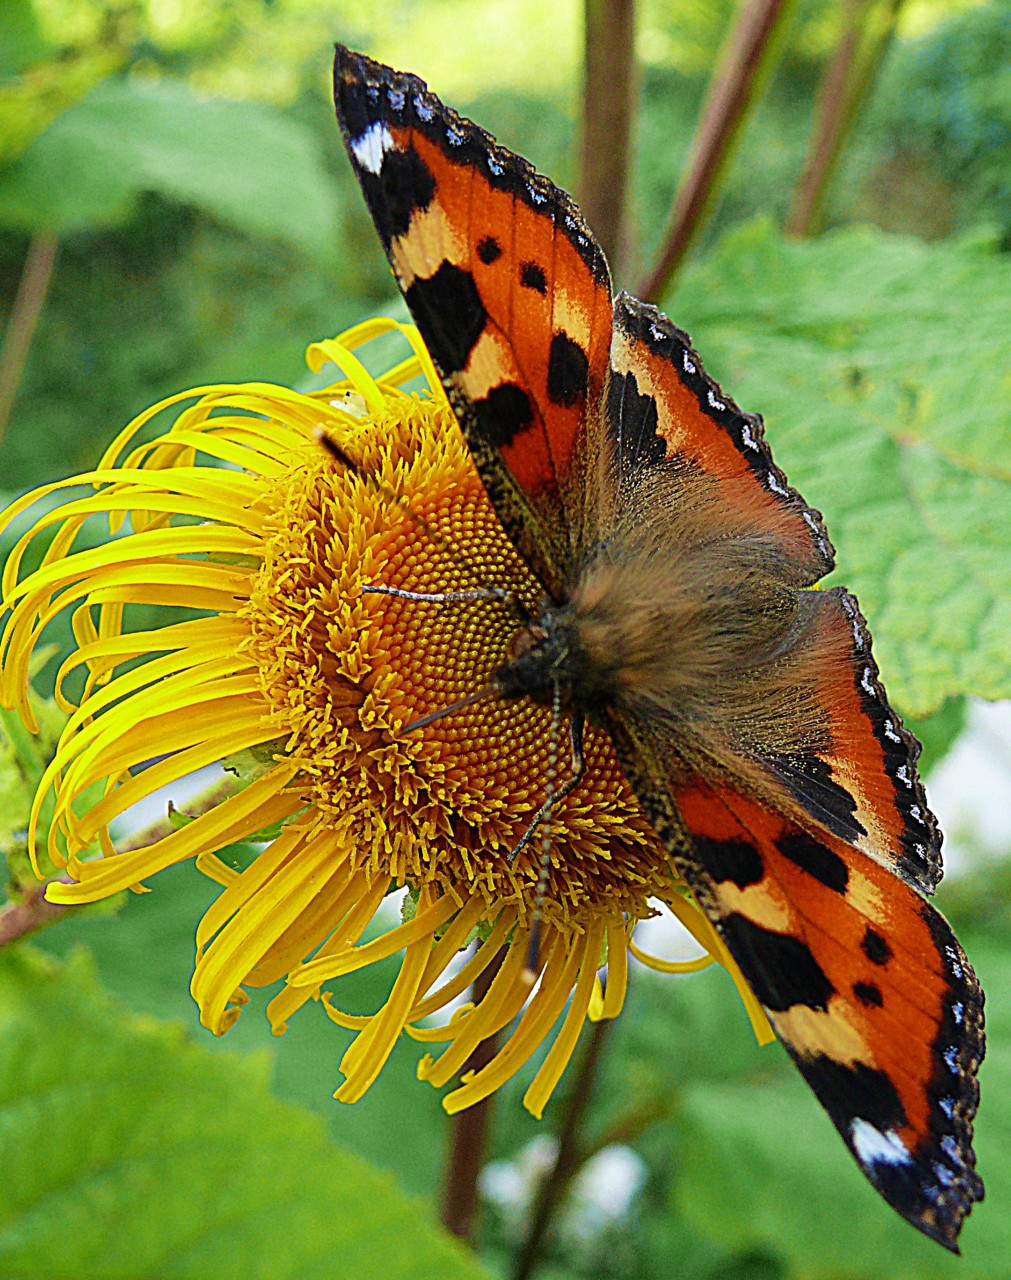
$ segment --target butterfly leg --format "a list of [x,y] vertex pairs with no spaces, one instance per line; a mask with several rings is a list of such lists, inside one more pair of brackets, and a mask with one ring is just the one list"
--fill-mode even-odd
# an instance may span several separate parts
[[557,789],[550,782],[547,797],[534,815],[520,839],[509,853],[509,861],[514,862],[517,856],[532,840],[538,828],[546,818],[550,818],[550,813],[554,805],[573,791],[582,778],[585,771],[585,760],[583,746],[583,737],[585,718],[581,712],[577,711],[573,714],[570,726],[571,756],[570,775]]
[[[531,838],[538,825],[543,825],[541,860],[535,894],[530,937],[528,941],[525,971],[529,980],[534,982],[537,971],[540,946],[542,909],[550,874],[551,816],[555,803],[569,794],[575,788],[585,772],[585,758],[583,746],[585,719],[581,711],[573,714],[570,724],[571,758],[570,777],[555,790],[554,781],[554,744],[546,799],[511,856],[512,858]],[[554,704],[554,718],[556,728],[559,712],[560,692],[556,684]]]

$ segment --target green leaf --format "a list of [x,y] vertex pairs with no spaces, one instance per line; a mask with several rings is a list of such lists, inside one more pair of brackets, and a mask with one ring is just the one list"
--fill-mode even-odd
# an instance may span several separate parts
[[0,76],[9,77],[28,67],[47,52],[47,42],[42,32],[32,0],[4,0],[4,20],[0,27]]
[[336,218],[336,187],[326,171],[318,142],[307,129],[273,109],[258,103],[198,98],[184,84],[169,82],[150,84],[124,79],[108,80],[55,120],[13,165],[0,172],[0,223],[32,231],[44,226],[62,233],[120,224],[129,219],[141,194],[152,191],[174,201],[194,206],[252,236],[284,240],[322,261],[333,255]]
[[693,333],[708,368],[744,408],[763,412],[773,453],[808,501],[823,511],[838,554],[838,579],[854,589],[875,633],[875,653],[896,704],[911,715],[928,717],[950,696],[971,693],[990,699],[1011,696],[1011,469],[1007,454],[1007,424],[1011,395],[1011,261],[981,243],[926,243],[855,227],[812,241],[787,241],[763,221],[736,232],[687,274],[668,310]]
[[84,96],[99,81],[121,67],[124,55],[117,49],[84,50],[75,55],[41,62],[6,83],[0,80],[0,161],[9,162],[22,154],[27,146],[56,118]]
[[1007,1204],[1011,1202],[1011,1006],[998,998],[1011,981],[1011,961],[1002,948],[975,946],[968,943],[983,984],[994,996],[988,1009],[988,1054],[982,1073],[982,1096],[975,1144],[988,1198],[974,1209],[961,1235],[963,1257],[957,1259],[904,1223],[873,1191],[845,1150],[832,1125],[796,1074],[734,1083],[692,1084],[684,1096],[676,1203],[692,1224],[725,1246],[769,1250],[788,1260],[790,1275],[838,1280],[887,1276],[891,1280],[988,1280],[1007,1273]]
[[[119,916],[99,919],[92,908],[82,908],[36,938],[38,945],[55,956],[66,957],[83,944],[93,954],[104,986],[132,1009],[143,1014],[181,1019],[195,1038],[219,1052],[262,1052],[266,1044],[274,1064],[273,1092],[282,1099],[315,1112],[325,1124],[333,1141],[393,1174],[401,1188],[433,1199],[437,1193],[447,1123],[438,1092],[417,1080],[416,1069],[421,1050],[415,1041],[402,1037],[375,1084],[362,1101],[352,1106],[336,1104],[331,1096],[342,1080],[336,1067],[353,1034],[334,1025],[315,1002],[297,1013],[283,1037],[271,1038],[264,1007],[282,984],[254,991],[239,1020],[222,1041],[201,1027],[188,988],[193,969],[193,930],[218,890],[189,863],[165,870],[150,882],[152,892],[142,895],[127,894]],[[340,980],[340,1006],[356,1013],[378,1010],[388,997],[400,962],[395,957]],[[241,851],[234,846],[223,855],[230,864]],[[516,1118],[529,1118],[516,1099]]]
[[922,751],[919,761],[920,773],[924,774],[944,758],[958,739],[966,723],[967,701],[966,697],[953,697],[947,699],[935,713],[926,720],[905,716],[905,727],[911,731],[921,743]]
[[126,1013],[97,987],[89,961],[80,954],[61,965],[28,948],[0,956],[0,1155],[4,1170],[4,1195],[0,1210],[0,1274],[27,1280],[52,1276],[224,1280],[252,1277],[375,1280],[477,1280],[488,1275],[460,1245],[430,1224],[421,1205],[395,1190],[391,1179],[327,1142],[320,1120],[270,1097],[266,1090],[267,1057],[214,1053],[190,1043],[179,1027]]

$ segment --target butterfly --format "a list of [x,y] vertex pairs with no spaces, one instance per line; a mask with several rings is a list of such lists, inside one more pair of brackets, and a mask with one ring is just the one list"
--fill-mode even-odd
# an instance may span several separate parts
[[612,289],[606,258],[570,197],[486,132],[444,105],[422,81],[337,45],[334,73],[335,104],[341,135],[393,273],[437,369],[500,523],[544,589],[540,611],[521,622],[510,659],[493,677],[496,696],[554,702],[569,719],[576,753],[586,720],[605,727],[641,808],[758,997],[783,1044],[873,1186],[910,1223],[954,1252],[963,1219],[984,1193],[971,1142],[983,1041],[983,992],[952,930],[926,899],[941,878],[940,837],[916,769],[920,747],[887,702],[858,603],[844,588],[812,589],[835,563],[820,513],[808,506],[773,461],[760,416],[743,412],[707,374],[688,336],[654,307]]

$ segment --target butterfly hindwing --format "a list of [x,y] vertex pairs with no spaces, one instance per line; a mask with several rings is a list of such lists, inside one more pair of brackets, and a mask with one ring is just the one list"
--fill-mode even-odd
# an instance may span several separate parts
[[726,393],[707,375],[689,337],[658,310],[624,293],[615,299],[615,325],[611,356],[612,374],[608,400],[608,422],[617,439],[619,466],[625,479],[637,471],[681,458],[722,484],[724,504],[737,505],[755,531],[776,539],[791,581],[798,586],[810,585],[834,567],[833,551],[819,513],[808,506],[772,460],[759,415],[743,413]]
[[976,1072],[983,1053],[983,997],[971,967],[944,918],[915,891],[874,860],[829,834],[817,838],[793,821],[731,789],[669,780],[663,746],[646,726],[615,716],[610,725],[620,756],[646,812],[767,1013],[776,1032],[868,1178],[897,1211],[946,1247],[954,1249],[962,1220],[983,1193],[972,1148],[972,1126],[978,1101]]
[[854,597],[842,587],[817,593],[807,666],[814,673],[815,697],[823,719],[820,744],[795,756],[768,757],[766,761],[814,821],[863,851],[922,893],[932,893],[941,877],[940,834],[918,774],[919,743],[903,727],[899,715],[889,706],[872,653],[870,634]]
[[444,105],[421,81],[338,46],[334,73],[335,101],[342,134],[370,211],[408,305],[443,380],[484,481],[509,533],[549,592],[559,593],[572,543],[567,504],[575,462],[589,414],[604,395],[612,330],[611,282],[605,258],[572,200],[522,159],[497,144],[491,136]]

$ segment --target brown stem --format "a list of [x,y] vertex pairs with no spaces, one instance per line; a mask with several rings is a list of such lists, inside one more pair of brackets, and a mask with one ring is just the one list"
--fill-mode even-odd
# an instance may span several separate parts
[[624,216],[637,79],[635,60],[635,0],[584,0],[585,42],[579,189],[581,207],[616,275],[622,257]]
[[[64,905],[51,903],[45,899],[45,884],[31,887],[20,902],[9,902],[0,909],[0,948],[12,944],[53,923],[70,908]],[[62,883],[72,883],[69,876],[56,877]]]
[[595,1138],[583,1144],[580,1149],[576,1172],[598,1153],[613,1145],[629,1145],[655,1125],[669,1118],[674,1112],[675,1102],[672,1098],[657,1099],[624,1113],[609,1125]]
[[21,381],[26,361],[51,281],[59,241],[54,231],[46,230],[35,233],[30,243],[0,354],[0,439],[2,439]]
[[571,1180],[583,1162],[581,1147],[581,1125],[591,1097],[596,1074],[612,1021],[602,1020],[592,1024],[577,1074],[566,1096],[558,1134],[559,1145],[554,1165],[538,1189],[527,1234],[520,1249],[512,1280],[529,1280],[538,1264],[544,1241],[554,1213]]
[[875,9],[882,9],[876,0],[848,0],[843,33],[822,79],[815,106],[815,120],[804,163],[794,191],[785,226],[787,234],[803,237],[810,236],[817,229],[827,193],[847,138],[866,99],[892,39],[902,0],[888,0],[879,23],[871,21]]
[[636,292],[644,299],[656,301],[666,292],[685,256],[710,201],[764,73],[771,66],[775,44],[773,37],[784,28],[790,0],[745,0],[711,78],[691,148],[688,166],[676,193],[656,263],[645,276]]
[[[477,1181],[484,1161],[494,1099],[493,1095],[456,1114],[450,1119],[441,1216],[441,1222],[446,1229],[475,1247],[477,1242],[478,1204]],[[498,1037],[493,1035],[477,1045],[462,1069],[461,1074],[479,1070],[489,1062],[497,1051]],[[504,950],[478,977],[472,989],[472,999],[476,1005],[484,998],[505,956]]]

